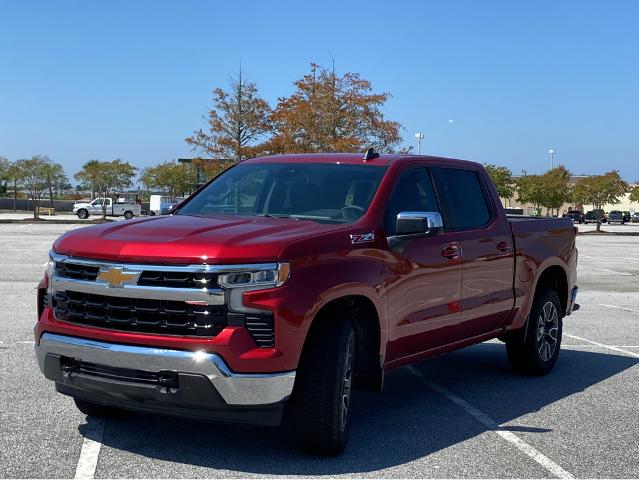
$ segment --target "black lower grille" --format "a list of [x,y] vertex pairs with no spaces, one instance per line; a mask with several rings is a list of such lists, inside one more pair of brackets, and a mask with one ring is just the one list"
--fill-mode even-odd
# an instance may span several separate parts
[[150,333],[199,336],[216,336],[226,325],[226,310],[224,306],[200,305],[193,305],[178,301],[124,298],[70,291],[56,292],[53,298],[53,305],[56,318],[66,321],[86,325],[119,330]]
[[258,346],[266,348],[269,347],[274,347],[275,338],[274,323],[273,315],[246,315],[244,323],[246,328],[254,339]]
[[156,385],[171,388],[179,388],[178,373],[173,371],[168,371],[152,372],[141,370],[113,367],[84,362],[69,358],[63,357],[61,360],[62,371],[68,374],[82,374],[112,380],[137,383],[149,385]]

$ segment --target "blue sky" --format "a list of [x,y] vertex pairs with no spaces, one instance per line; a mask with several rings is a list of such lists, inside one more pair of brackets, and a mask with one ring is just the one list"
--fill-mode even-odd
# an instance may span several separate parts
[[541,172],[549,167],[548,148],[556,149],[556,159],[575,173],[600,173],[616,167],[628,181],[639,181],[639,27],[639,1],[415,1],[229,2],[199,1],[51,1],[0,0],[0,154],[13,159],[42,153],[63,164],[70,176],[87,160],[121,158],[141,167],[191,154],[183,139],[204,123],[201,117],[210,104],[212,88],[223,86],[242,61],[244,74],[257,83],[262,95],[271,102],[292,92],[291,82],[304,74],[312,61],[329,65],[333,56],[338,72],[355,71],[373,82],[375,90],[392,92],[385,114],[403,125],[406,144],[414,144],[414,132],[424,132],[422,152],[504,165],[515,171]]

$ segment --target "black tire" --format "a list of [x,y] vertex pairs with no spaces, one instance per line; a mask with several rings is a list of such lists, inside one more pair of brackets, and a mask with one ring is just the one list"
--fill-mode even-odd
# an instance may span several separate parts
[[80,209],[79,211],[78,209],[77,215],[79,219],[84,219],[88,218],[89,215],[87,210],[85,209]]
[[[542,289],[535,297],[529,318],[525,330],[506,338],[506,347],[508,358],[513,369],[518,372],[530,375],[544,375],[550,372],[556,363],[560,350],[562,335],[562,310],[556,291],[549,289]],[[555,334],[554,339],[552,335],[553,329]]]
[[323,455],[337,455],[343,450],[347,442],[351,420],[351,401],[352,383],[355,355],[355,336],[353,327],[349,321],[332,322],[327,320],[324,325],[319,326],[311,332],[301,360],[293,399],[295,416],[295,432],[298,444],[302,450],[308,453]]
[[128,220],[132,219],[134,215],[133,214],[131,211],[125,211],[124,214],[124,218]]
[[114,417],[122,415],[122,410],[116,408],[87,401],[79,399],[74,397],[75,404],[79,411],[88,416],[99,417]]

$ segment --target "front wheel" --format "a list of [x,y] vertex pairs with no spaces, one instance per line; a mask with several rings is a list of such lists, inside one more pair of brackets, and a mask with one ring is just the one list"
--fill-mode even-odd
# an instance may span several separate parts
[[298,382],[294,396],[296,437],[301,448],[308,453],[324,455],[336,455],[344,449],[347,441],[351,420],[351,398],[355,351],[355,334],[350,321],[344,320],[337,322],[327,322],[311,333],[298,372]]
[[87,210],[85,209],[80,209],[77,213],[78,218],[80,219],[84,219],[88,218],[89,215]]
[[554,290],[544,289],[536,295],[526,328],[525,335],[515,335],[505,340],[508,358],[514,370],[531,375],[544,375],[551,371],[558,358],[562,336],[562,311],[558,296]]

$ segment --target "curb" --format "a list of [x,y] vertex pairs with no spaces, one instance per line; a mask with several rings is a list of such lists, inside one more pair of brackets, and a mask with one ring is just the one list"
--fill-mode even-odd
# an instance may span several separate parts
[[45,220],[23,219],[0,219],[0,224],[36,224],[40,225],[53,224],[70,224],[89,225],[93,225],[113,222],[114,220],[107,219],[106,221],[88,220],[83,221],[81,220]]
[[578,235],[593,236],[639,236],[639,232],[615,232],[601,231],[599,232],[593,231],[591,232],[578,232]]

